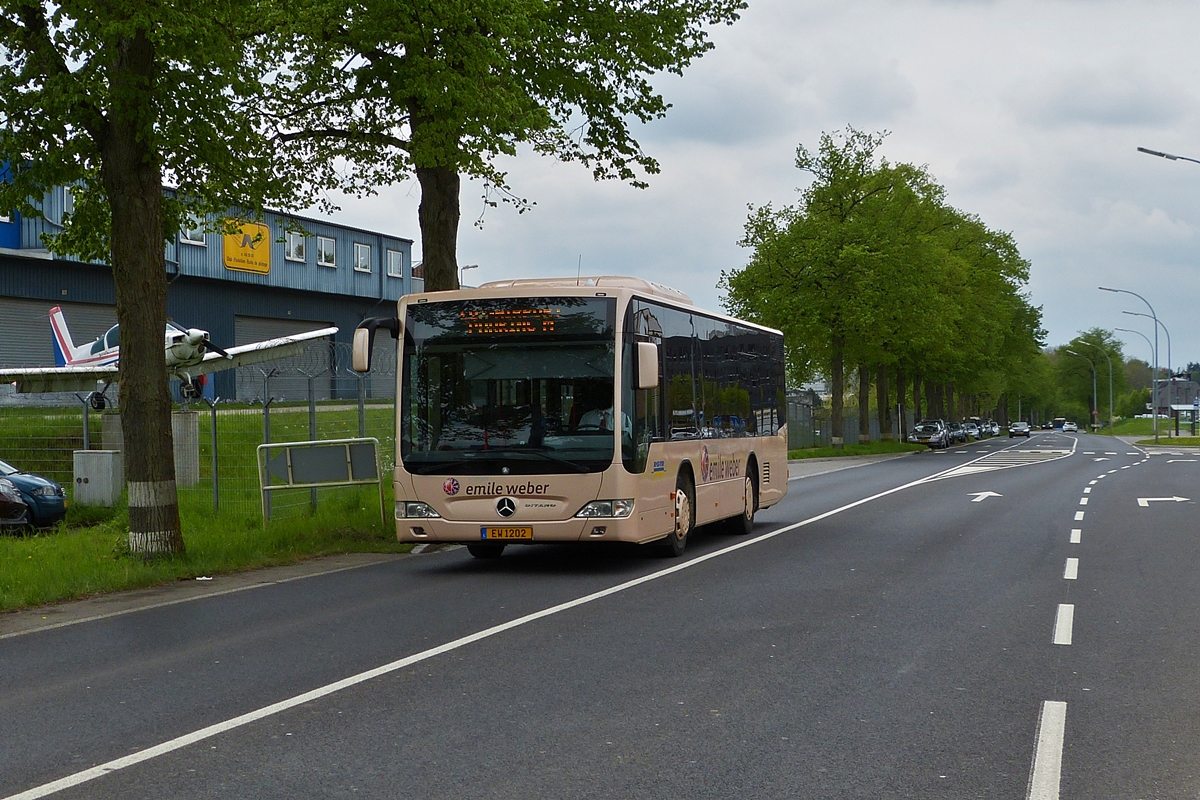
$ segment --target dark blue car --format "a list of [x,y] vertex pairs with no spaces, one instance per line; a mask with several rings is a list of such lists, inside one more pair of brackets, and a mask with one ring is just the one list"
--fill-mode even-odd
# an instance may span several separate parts
[[43,477],[22,471],[0,460],[0,476],[15,485],[29,511],[30,522],[36,526],[52,526],[64,518],[66,514],[66,504],[65,491],[61,485]]

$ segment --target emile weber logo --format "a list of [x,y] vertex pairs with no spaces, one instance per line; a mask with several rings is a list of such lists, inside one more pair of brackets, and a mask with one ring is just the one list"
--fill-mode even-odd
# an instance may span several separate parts
[[[465,496],[485,496],[508,495],[529,496],[544,495],[549,489],[549,484],[522,483],[518,484],[501,484],[493,482],[482,484],[465,486]],[[454,478],[447,478],[443,484],[443,492],[450,496],[457,495],[461,488],[459,481]]]
[[741,464],[737,457],[733,455],[710,454],[707,446],[703,446],[701,457],[701,480],[705,482],[712,480],[722,480],[736,478],[741,474]]

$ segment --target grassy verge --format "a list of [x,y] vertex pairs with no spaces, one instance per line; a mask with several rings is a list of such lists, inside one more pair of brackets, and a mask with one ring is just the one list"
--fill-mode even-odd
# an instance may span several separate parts
[[213,515],[210,503],[205,514],[197,514],[183,502],[186,553],[182,556],[148,561],[127,552],[127,510],[71,509],[71,517],[57,529],[23,536],[10,534],[0,537],[0,611],[215,574],[292,563],[316,556],[349,552],[404,552],[411,546],[396,543],[394,529],[380,522],[377,493],[365,491],[348,491],[325,498],[316,513],[271,522],[264,530],[260,519],[233,512]]
[[926,446],[917,444],[898,442],[881,442],[862,444],[848,444],[841,448],[825,447],[808,448],[797,450],[789,450],[788,459],[822,458],[911,452],[925,450]]
[[[1157,443],[1161,446],[1200,446],[1200,436],[1195,437],[1183,436],[1172,438],[1160,437],[1160,441]],[[1137,444],[1142,445],[1156,445],[1153,438],[1148,439],[1138,440]]]

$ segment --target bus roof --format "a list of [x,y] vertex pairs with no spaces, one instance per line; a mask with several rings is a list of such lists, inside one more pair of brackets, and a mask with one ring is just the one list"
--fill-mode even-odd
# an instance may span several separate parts
[[686,305],[693,305],[692,299],[685,293],[658,283],[640,278],[624,276],[588,276],[575,279],[560,278],[515,279],[487,282],[477,288],[484,289],[505,289],[576,288],[626,288],[646,294],[662,297]]

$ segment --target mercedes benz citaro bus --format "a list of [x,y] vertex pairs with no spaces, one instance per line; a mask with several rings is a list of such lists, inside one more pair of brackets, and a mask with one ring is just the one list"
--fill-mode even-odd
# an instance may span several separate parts
[[788,474],[783,335],[778,331],[695,308],[684,293],[633,277],[499,281],[474,289],[405,295],[399,302],[397,318],[365,320],[354,333],[354,369],[367,372],[376,331],[384,328],[398,339],[395,488],[397,538],[410,542],[464,543],[475,557],[495,558],[511,543],[612,542],[657,543],[679,556],[695,526],[721,521],[735,531],[750,532],[756,510],[776,504],[786,493]]

